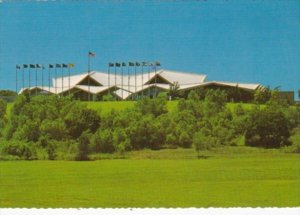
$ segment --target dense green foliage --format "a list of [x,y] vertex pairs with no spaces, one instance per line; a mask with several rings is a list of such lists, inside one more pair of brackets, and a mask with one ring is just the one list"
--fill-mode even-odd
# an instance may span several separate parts
[[15,207],[39,208],[44,207],[58,208],[81,207],[161,207],[298,207],[300,203],[300,168],[298,155],[279,153],[278,150],[241,147],[230,147],[230,151],[221,147],[218,152],[210,151],[203,153],[209,158],[197,160],[192,149],[148,150],[135,151],[132,159],[103,160],[91,162],[41,161],[13,161],[1,162],[0,193],[0,207],[10,208]]
[[0,90],[0,99],[1,99],[7,102],[13,102],[17,96],[17,93],[13,91],[9,90]]
[[[290,107],[277,96],[276,92],[272,92],[269,101],[263,106],[255,105],[245,108],[241,105],[230,106],[226,103],[228,96],[223,90],[207,90],[203,100],[198,92],[192,91],[186,99],[180,99],[177,103],[171,102],[172,106],[171,111],[168,105],[166,94],[160,94],[155,99],[146,98],[128,104],[127,108],[106,110],[102,112],[88,107],[89,103],[85,103],[74,100],[70,97],[61,98],[54,96],[38,96],[30,98],[22,96],[18,97],[10,109],[10,113],[6,115],[6,103],[0,101],[0,120],[1,132],[3,137],[0,141],[0,156],[10,155],[23,159],[57,159],[88,160],[91,154],[100,153],[117,153],[121,155],[129,151],[147,148],[155,150],[165,148],[189,148],[193,146],[198,153],[203,150],[224,146],[241,145],[240,141],[244,139],[246,145],[258,147],[275,148],[291,145],[290,137],[294,129],[300,126],[300,112],[299,107]],[[109,106],[113,104],[118,107],[119,102],[108,102]],[[19,144],[22,140],[24,144]]]

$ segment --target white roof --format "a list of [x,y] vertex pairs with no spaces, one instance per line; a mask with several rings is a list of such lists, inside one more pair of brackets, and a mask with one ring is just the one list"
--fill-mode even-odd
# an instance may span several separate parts
[[[141,86],[147,83],[151,79],[155,78],[155,74],[160,76],[164,79],[171,84],[177,81],[179,85],[185,84],[189,84],[202,83],[205,79],[207,75],[198,74],[194,74],[175,71],[165,70],[152,71],[148,72],[146,69],[142,74],[139,70],[137,75],[131,73],[128,77],[127,71],[123,70],[123,77],[119,68],[117,72],[111,71],[109,75],[108,72],[92,71],[90,73],[90,77],[95,81],[104,86],[122,85]],[[57,85],[57,87],[66,87],[73,86],[78,84],[88,76],[88,73],[84,73],[82,74],[69,76],[60,77],[53,80],[53,86]]]
[[248,90],[254,90],[261,86],[260,84],[251,84],[245,83],[229,82],[213,81],[209,81],[211,82],[206,82],[198,84],[192,84],[182,85],[181,84],[180,89],[189,89],[201,86],[217,85],[222,86],[236,87],[237,85],[240,89],[241,88]]
[[206,77],[206,75],[201,74],[189,73],[176,71],[164,70],[160,70],[159,75],[170,82],[171,83],[178,82],[179,85],[203,83]]

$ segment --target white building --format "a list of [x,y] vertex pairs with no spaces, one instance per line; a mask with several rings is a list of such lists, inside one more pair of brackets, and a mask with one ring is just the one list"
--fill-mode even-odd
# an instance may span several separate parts
[[89,73],[60,77],[52,79],[52,86],[38,86],[21,89],[20,93],[27,93],[31,95],[42,94],[56,94],[62,96],[72,94],[75,98],[83,100],[102,100],[104,96],[110,94],[114,97],[119,100],[134,99],[146,96],[152,97],[163,91],[169,91],[171,86],[178,85],[178,90],[185,94],[194,89],[220,88],[223,89],[238,89],[245,94],[251,94],[251,92],[261,87],[261,84],[238,83],[214,81],[205,81],[207,75],[201,74],[189,73],[185,72],[173,71],[161,69],[162,70],[141,73],[134,75],[122,75],[111,72],[110,73],[97,71],[92,71]]

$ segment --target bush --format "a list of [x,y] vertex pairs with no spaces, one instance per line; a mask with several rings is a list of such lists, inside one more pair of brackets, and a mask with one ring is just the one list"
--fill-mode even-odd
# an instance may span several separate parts
[[200,157],[200,151],[206,150],[210,148],[211,148],[212,145],[214,145],[214,140],[209,136],[207,136],[201,132],[196,132],[193,137],[193,145],[197,153],[198,160]]
[[2,118],[3,120],[6,114],[6,111],[7,105],[5,101],[1,99],[0,100],[0,121]]
[[98,129],[96,133],[92,136],[91,146],[90,147],[92,152],[96,152],[111,153],[115,151],[113,140],[113,135],[111,130],[110,129],[106,129],[102,130],[103,129]]
[[261,110],[253,110],[250,115],[249,121],[249,125],[245,133],[245,144],[249,146],[254,146],[268,148],[278,148],[283,146],[290,145],[288,138],[290,137],[289,126],[289,122],[281,111],[276,109],[267,107]]
[[32,145],[32,143],[28,143],[23,141],[19,141],[13,140],[15,141],[7,141],[1,144],[1,153],[4,154],[10,155],[17,156],[22,159],[31,160],[36,159],[36,153],[35,149]]
[[78,150],[77,154],[75,158],[78,161],[84,161],[89,160],[88,156],[90,140],[90,135],[88,131],[84,131],[80,137],[79,136],[78,143]]

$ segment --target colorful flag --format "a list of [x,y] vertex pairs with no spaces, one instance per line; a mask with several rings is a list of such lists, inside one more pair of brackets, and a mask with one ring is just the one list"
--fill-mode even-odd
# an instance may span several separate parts
[[28,68],[28,65],[27,64],[23,64],[23,68]]
[[36,64],[36,68],[41,68],[43,66],[40,64]]
[[71,63],[69,63],[69,68],[74,68],[75,66],[75,64]]
[[18,65],[16,65],[16,69],[20,69],[22,68]]
[[55,67],[51,64],[49,64],[49,68],[53,68]]
[[60,64],[56,64],[56,68],[61,68],[61,65]]
[[63,69],[64,68],[68,68],[68,65],[66,64],[62,64]]
[[92,57],[95,57],[97,55],[95,53],[91,52],[89,52],[88,55]]
[[147,62],[142,62],[142,66],[147,66]]
[[155,66],[161,66],[160,62],[156,61],[155,64]]
[[34,64],[30,64],[30,68],[35,68],[35,65]]
[[136,66],[140,66],[140,63],[138,62],[135,63]]
[[129,62],[129,66],[134,66],[135,64],[133,62]]
[[113,67],[114,65],[114,63],[109,63],[108,65],[109,67]]
[[124,62],[122,62],[122,67],[125,67],[126,65],[126,63]]
[[116,68],[117,67],[120,67],[122,65],[119,63],[115,63]]

